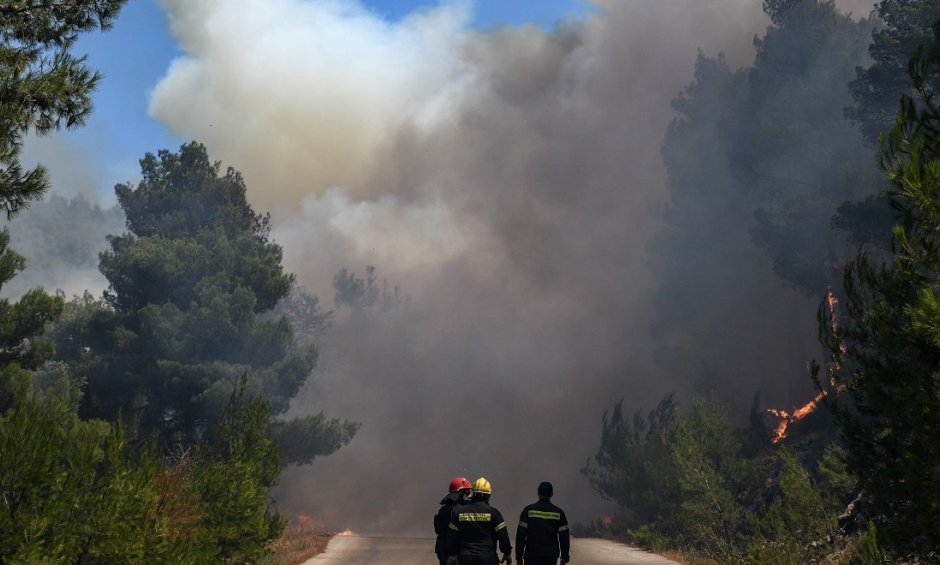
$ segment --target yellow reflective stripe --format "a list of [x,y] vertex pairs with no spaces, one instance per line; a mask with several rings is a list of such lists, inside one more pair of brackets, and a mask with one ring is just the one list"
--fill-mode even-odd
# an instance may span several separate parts
[[502,529],[506,527],[506,526],[505,522],[503,522],[496,526],[495,531],[499,531]]
[[520,526],[518,527],[523,527],[527,528],[527,523],[523,521],[520,521],[518,525]]
[[565,531],[569,529],[569,526],[567,525],[563,525],[557,530],[560,532]]
[[486,521],[491,521],[492,513],[460,513],[458,514],[460,522],[469,521],[473,522]]
[[557,512],[551,512],[535,510],[528,510],[528,518],[537,518],[553,520],[561,520],[561,514]]
[[454,530],[455,531],[459,531],[459,529],[454,523],[450,523],[449,525],[450,529]]

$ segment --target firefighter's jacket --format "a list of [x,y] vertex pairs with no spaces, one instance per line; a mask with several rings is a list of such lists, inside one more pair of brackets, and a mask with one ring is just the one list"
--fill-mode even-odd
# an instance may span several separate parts
[[512,549],[506,524],[500,512],[483,500],[474,500],[456,508],[449,526],[450,530],[448,549],[450,555],[457,555],[460,563],[491,563],[495,565],[500,561],[496,554],[497,548],[503,553],[510,553]]
[[523,559],[546,558],[569,560],[570,541],[568,521],[563,510],[551,503],[549,499],[540,497],[539,501],[524,508],[520,516],[516,536],[516,553],[517,559],[521,564]]
[[434,517],[434,530],[437,537],[434,551],[438,554],[446,554],[448,550],[447,543],[449,528],[453,513],[462,503],[460,492],[451,492],[442,499],[440,503],[441,507]]

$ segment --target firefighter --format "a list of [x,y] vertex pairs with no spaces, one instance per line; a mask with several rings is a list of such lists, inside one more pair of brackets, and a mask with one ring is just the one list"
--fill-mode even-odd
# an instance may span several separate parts
[[550,502],[553,492],[553,485],[548,482],[541,482],[537,489],[539,500],[533,504],[526,506],[521,513],[516,534],[516,555],[519,565],[557,565],[560,556],[562,564],[567,564],[569,560],[570,543],[568,522],[564,511]]
[[[473,565],[497,565],[501,563],[512,565],[512,548],[506,524],[500,512],[489,504],[492,488],[488,480],[482,477],[473,482],[472,495],[469,503],[456,508],[449,527],[450,531],[448,548],[449,552],[448,564]],[[504,554],[501,561],[497,555],[497,547]]]
[[441,507],[434,518],[434,530],[437,536],[435,546],[435,551],[439,560],[439,565],[446,565],[448,556],[447,543],[449,528],[453,513],[459,506],[468,502],[472,486],[464,476],[453,477],[449,485],[449,492],[440,502]]

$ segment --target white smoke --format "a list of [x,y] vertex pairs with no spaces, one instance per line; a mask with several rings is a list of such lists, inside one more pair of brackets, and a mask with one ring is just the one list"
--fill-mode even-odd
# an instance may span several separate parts
[[[645,245],[657,228],[652,209],[665,203],[664,174],[659,152],[675,94],[690,81],[697,48],[741,66],[752,61],[752,39],[767,23],[758,0],[598,0],[593,14],[548,31],[531,26],[482,33],[468,27],[471,6],[447,2],[392,23],[351,0],[164,0],[183,52],[152,93],[151,112],[178,136],[205,142],[211,156],[243,172],[256,210],[273,212],[275,239],[284,246],[286,267],[329,304],[331,276],[344,266],[360,272],[367,263],[415,297],[412,308],[389,319],[341,323],[323,346],[324,372],[304,392],[296,411],[326,411],[363,422],[363,429],[350,446],[308,468],[288,470],[282,483],[283,507],[327,515],[337,527],[424,533],[443,486],[454,473],[485,474],[496,484],[497,502],[508,516],[531,497],[539,480],[554,480],[559,502],[569,501],[573,520],[589,521],[600,502],[577,471],[597,447],[601,412],[623,395],[629,409],[652,405],[664,391],[688,385],[660,372],[651,358],[653,312],[647,297],[652,282],[644,264]],[[755,375],[802,375],[805,340],[780,344],[779,357],[753,360]],[[756,318],[752,336],[782,331],[780,321]],[[805,305],[811,342],[813,306],[787,295],[797,309]],[[778,358],[792,359],[793,367],[779,365]]]
[[152,94],[151,113],[179,134],[204,141],[218,157],[237,165],[252,185],[254,201],[263,209],[278,205],[296,206],[306,193],[338,184],[359,195],[378,153],[405,123],[433,124],[459,94],[462,82],[471,79],[458,55],[466,33],[467,9],[457,4],[417,13],[396,24],[386,21],[354,2],[335,0],[308,2],[297,0],[214,0],[199,2],[173,0],[165,3],[170,15],[171,27],[186,55],[175,61]]

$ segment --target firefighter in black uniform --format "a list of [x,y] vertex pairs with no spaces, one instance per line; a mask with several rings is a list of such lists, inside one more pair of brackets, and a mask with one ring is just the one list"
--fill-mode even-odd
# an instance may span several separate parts
[[[449,550],[449,563],[463,565],[497,565],[501,563],[512,565],[512,548],[506,524],[500,512],[488,503],[492,490],[490,483],[482,477],[473,482],[472,497],[469,503],[457,508],[450,523]],[[504,555],[501,561],[497,555],[497,546]]]
[[453,513],[459,506],[468,502],[472,486],[465,477],[459,476],[453,478],[449,486],[449,493],[440,502],[441,507],[434,518],[434,530],[437,536],[434,550],[438,557],[440,565],[447,565],[448,551],[447,546],[449,527]]
[[568,521],[563,510],[551,503],[550,499],[553,495],[553,485],[548,482],[541,482],[538,487],[538,502],[525,507],[521,513],[516,534],[516,554],[519,565],[557,565],[560,556],[562,564],[568,564],[570,557],[570,542]]

